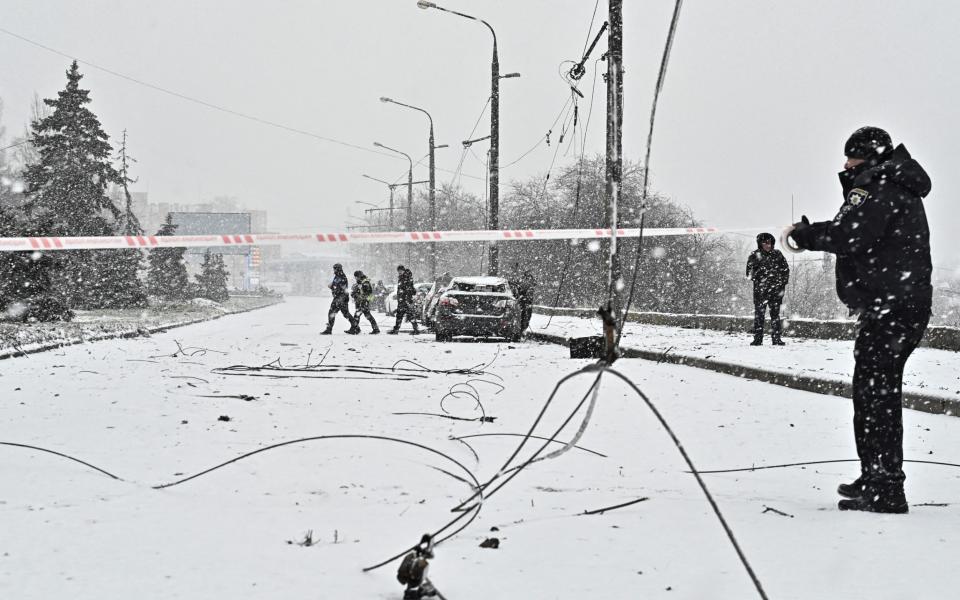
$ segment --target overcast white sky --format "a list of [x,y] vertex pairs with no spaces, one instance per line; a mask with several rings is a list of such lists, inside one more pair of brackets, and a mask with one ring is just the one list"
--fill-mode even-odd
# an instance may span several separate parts
[[[934,189],[926,204],[934,234],[934,263],[946,266],[957,262],[954,226],[960,213],[960,146],[959,2],[948,0],[898,1],[836,0],[686,0],[658,114],[651,173],[654,188],[688,206],[707,226],[746,227],[790,223],[791,194],[801,211],[818,220],[832,217],[841,201],[836,175],[843,163],[842,144],[851,131],[867,123],[887,128],[930,171]],[[437,142],[453,146],[438,152],[438,167],[452,172],[489,92],[490,35],[483,26],[442,12],[417,10],[415,0],[311,1],[168,0],[162,3],[113,0],[0,0],[0,27],[83,60],[210,103],[373,150],[375,139],[419,158],[427,152],[427,122],[421,114],[378,102],[384,95],[431,110],[437,125]],[[405,160],[326,142],[224,114],[83,65],[95,112],[115,140],[126,127],[140,182],[153,201],[193,202],[233,194],[250,207],[268,207],[273,230],[343,229],[348,208],[358,215],[364,207],[352,201],[383,202],[387,190],[360,177],[363,172],[390,181],[405,175]],[[591,0],[447,0],[438,4],[489,20],[498,33],[502,72],[519,71],[523,77],[501,82],[502,165],[521,155],[546,133],[569,92],[557,73],[560,62],[581,55],[595,2]],[[625,1],[625,154],[642,158],[651,97],[673,1]],[[8,136],[27,122],[32,94],[52,97],[64,84],[68,59],[0,32],[0,91]],[[554,149],[543,146],[501,174],[504,181],[546,171]],[[601,79],[589,139],[590,149],[603,152],[603,91]],[[469,155],[463,170],[465,187],[482,194],[484,166]],[[594,29],[606,19],[606,0],[601,1]],[[475,137],[489,133],[485,116]],[[414,177],[427,178],[425,160]],[[589,100],[589,72],[583,83]]]

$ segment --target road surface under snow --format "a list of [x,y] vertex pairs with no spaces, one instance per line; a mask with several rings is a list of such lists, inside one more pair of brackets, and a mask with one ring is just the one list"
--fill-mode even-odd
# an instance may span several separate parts
[[[0,599],[153,599],[402,598],[394,563],[366,574],[360,570],[403,550],[456,515],[449,510],[470,495],[467,474],[453,462],[419,447],[373,439],[328,439],[289,445],[260,453],[174,487],[154,489],[268,445],[305,437],[355,434],[395,437],[446,453],[483,481],[496,473],[522,439],[511,435],[527,432],[558,378],[590,363],[568,358],[564,347],[533,343],[436,343],[431,336],[346,336],[340,319],[334,336],[320,337],[327,307],[319,300],[292,298],[280,305],[143,338],[75,346],[0,362],[0,441],[39,446],[78,458],[122,478],[117,480],[65,458],[19,447],[0,446]],[[429,575],[450,600],[502,598],[755,598],[759,596],[673,442],[634,392],[607,373],[579,448],[528,467],[486,502],[469,528],[439,546]],[[854,462],[703,476],[770,598],[953,598],[959,586],[960,468],[907,464],[910,515],[843,513],[836,509],[835,485],[856,475]],[[649,394],[700,470],[854,457],[848,401],[674,365],[624,359],[615,366]],[[905,411],[906,458],[960,462],[960,419]],[[484,375],[378,371],[211,371],[232,366],[316,364],[323,356],[323,365],[386,366],[404,358],[435,370],[477,367]],[[596,375],[580,375],[563,387],[535,433],[549,437],[580,400]],[[493,423],[400,412],[448,414],[468,419],[481,416],[474,394]],[[594,516],[582,513],[643,497],[646,501]],[[568,441],[582,422],[582,410],[559,437]],[[497,550],[478,547],[488,536],[500,539]],[[299,545],[311,530],[313,545]],[[527,444],[521,459],[540,446]],[[481,434],[460,442],[449,437]]]

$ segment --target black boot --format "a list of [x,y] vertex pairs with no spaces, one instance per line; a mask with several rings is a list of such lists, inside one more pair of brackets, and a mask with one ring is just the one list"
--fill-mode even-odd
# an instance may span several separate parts
[[773,339],[772,340],[772,345],[777,346],[785,346],[785,343],[779,338],[775,338]]
[[380,333],[380,329],[378,327],[374,326],[373,330],[369,333],[374,334],[378,334]]
[[332,327],[329,327],[329,325],[326,329],[321,332],[321,335],[331,335],[332,333]]
[[758,346],[762,345],[762,337],[755,336],[753,340],[750,344],[752,346]]
[[856,480],[848,484],[842,483],[838,486],[837,491],[838,494],[846,498],[859,498],[863,492],[864,486],[863,479],[859,476]]
[[841,510],[852,510],[882,513],[904,514],[909,510],[907,501],[901,484],[882,485],[882,486],[868,484],[863,486],[863,491],[859,497],[840,500],[837,507]]
[[387,332],[388,335],[394,335],[398,334],[399,330],[398,328],[395,328]]

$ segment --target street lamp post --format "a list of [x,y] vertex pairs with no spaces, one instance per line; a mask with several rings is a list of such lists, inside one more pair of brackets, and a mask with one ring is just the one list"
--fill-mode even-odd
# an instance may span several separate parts
[[[429,121],[429,205],[430,227],[430,231],[436,231],[437,227],[436,217],[435,184],[435,152],[434,123],[432,117],[428,111],[422,108],[397,101],[387,97],[380,97],[381,102],[394,104],[421,112],[427,116]],[[430,262],[429,271],[431,276],[431,280],[435,278],[436,274],[436,249],[435,242],[431,241],[429,253]]]
[[393,216],[394,200],[394,189],[395,185],[385,181],[363,174],[362,177],[384,184],[388,187],[390,196],[389,201],[390,212],[389,217],[389,225],[391,232],[394,228],[394,220]]
[[[422,9],[435,9],[465,18],[483,23],[489,30],[493,38],[493,47],[491,67],[491,92],[490,103],[491,107],[489,179],[490,229],[499,229],[499,82],[501,78],[519,77],[519,73],[511,73],[501,76],[499,72],[499,63],[496,33],[490,24],[483,20],[457,11],[446,9],[426,0],[418,0],[417,6]],[[497,275],[499,262],[497,245],[494,241],[489,248],[489,270],[491,275]]]
[[[374,142],[374,146],[402,155],[407,159],[409,164],[407,190],[406,231],[412,231],[412,200],[413,180],[412,176],[413,164],[412,158],[408,154],[382,144],[378,142]],[[407,262],[410,262],[411,249],[408,244],[407,251]]]

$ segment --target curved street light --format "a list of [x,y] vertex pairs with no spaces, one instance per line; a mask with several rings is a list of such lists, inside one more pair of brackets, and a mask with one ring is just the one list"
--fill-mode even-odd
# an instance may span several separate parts
[[[388,97],[381,97],[380,101],[384,103],[390,103],[420,112],[426,115],[429,121],[429,138],[428,142],[429,154],[429,203],[430,229],[434,232],[437,228],[436,218],[435,175],[435,151],[434,122],[430,113],[423,108],[401,102]],[[430,260],[429,270],[431,279],[436,278],[436,249],[435,242],[430,242],[429,256]]]
[[[412,176],[413,162],[412,158],[408,154],[375,141],[373,145],[380,148],[402,155],[408,160],[409,166],[408,173],[407,192],[406,231],[412,231],[412,200],[413,178]],[[408,244],[407,253],[407,262],[410,262],[411,249]]]
[[394,229],[394,219],[393,215],[394,203],[394,185],[386,181],[370,176],[366,174],[362,174],[363,177],[373,181],[381,183],[387,186],[389,191],[389,205],[390,209],[389,214],[389,227],[391,231]]
[[[511,73],[503,76],[499,75],[499,65],[497,39],[495,31],[488,22],[470,15],[441,7],[434,3],[427,0],[417,0],[417,6],[423,10],[434,9],[479,22],[486,26],[493,38],[493,49],[491,65],[491,95],[490,99],[491,117],[489,179],[490,229],[499,229],[499,79],[519,77],[519,73]],[[499,268],[498,249],[495,241],[489,246],[489,269],[491,275],[496,275]]]

